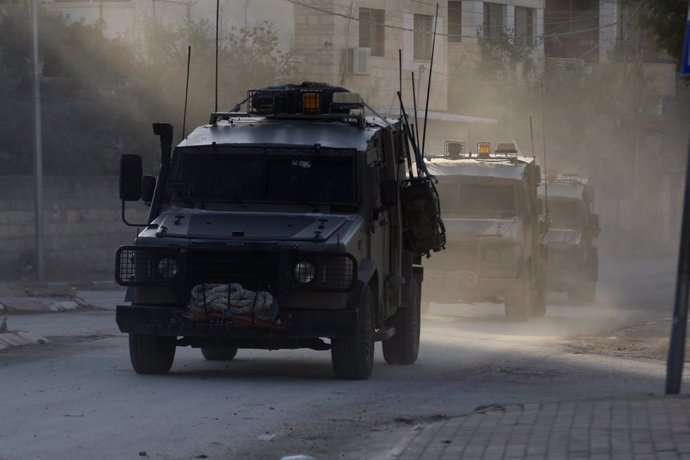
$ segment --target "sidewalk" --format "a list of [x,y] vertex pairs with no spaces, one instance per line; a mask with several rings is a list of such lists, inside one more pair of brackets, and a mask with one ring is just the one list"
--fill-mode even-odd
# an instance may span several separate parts
[[690,459],[690,395],[655,396],[616,400],[603,400],[502,406],[493,406],[476,411],[469,415],[418,426],[390,452],[387,459],[414,460],[458,459],[535,459],[641,460]]
[[114,310],[116,305],[123,302],[125,289],[110,282],[93,282],[79,284],[61,283],[0,283],[0,351],[21,346],[48,343],[47,339],[39,335],[24,331],[13,330],[11,315],[20,314],[53,313],[92,309]]

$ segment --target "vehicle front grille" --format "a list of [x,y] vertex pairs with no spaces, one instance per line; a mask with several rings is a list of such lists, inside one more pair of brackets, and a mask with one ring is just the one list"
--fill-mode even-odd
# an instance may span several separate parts
[[472,242],[464,242],[462,243],[448,243],[447,247],[452,253],[456,269],[475,269],[477,264],[477,244]]
[[225,284],[238,283],[247,289],[256,290],[266,290],[273,293],[277,288],[281,273],[281,258],[279,253],[255,252],[242,252],[190,249],[188,266],[189,280],[192,285],[207,283],[221,283]]
[[548,250],[548,265],[550,270],[566,269],[576,267],[579,261],[577,251],[570,247],[556,247],[550,246]]

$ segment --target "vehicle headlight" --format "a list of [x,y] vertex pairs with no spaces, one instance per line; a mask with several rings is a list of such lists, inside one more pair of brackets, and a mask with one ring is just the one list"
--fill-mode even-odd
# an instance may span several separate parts
[[316,268],[314,264],[308,261],[302,261],[297,263],[294,269],[294,276],[296,281],[303,284],[307,284],[313,281],[316,275]]
[[174,258],[170,257],[164,257],[158,262],[157,267],[159,273],[162,278],[169,280],[175,278],[179,272],[179,266],[177,262]]

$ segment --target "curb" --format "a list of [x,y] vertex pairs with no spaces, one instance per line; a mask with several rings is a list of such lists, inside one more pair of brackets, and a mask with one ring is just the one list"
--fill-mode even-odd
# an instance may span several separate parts
[[5,333],[0,333],[0,351],[9,349],[10,348],[14,348],[38,344],[45,344],[50,342],[46,338],[29,332],[7,332]]
[[87,308],[88,304],[77,297],[70,299],[64,298],[34,297],[5,297],[0,299],[0,313],[30,313],[53,312],[59,312],[72,311]]

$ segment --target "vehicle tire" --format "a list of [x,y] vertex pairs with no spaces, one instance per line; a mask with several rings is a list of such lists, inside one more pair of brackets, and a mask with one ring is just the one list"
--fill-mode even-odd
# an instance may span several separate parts
[[234,359],[238,351],[237,347],[202,347],[201,351],[204,358],[209,361],[230,361]]
[[427,315],[430,311],[430,306],[431,302],[429,301],[424,300],[422,301],[421,302],[421,314]]
[[370,377],[373,368],[374,348],[374,298],[371,290],[367,290],[362,301],[354,334],[349,337],[337,337],[332,339],[331,348],[332,367],[336,378],[351,380],[364,380]]
[[596,295],[596,283],[590,280],[586,280],[588,281],[584,281],[576,287],[568,289],[568,299],[572,302],[578,304],[585,305],[590,304],[595,301]]
[[569,301],[576,304],[585,305],[591,303],[595,300],[596,294],[596,283],[590,280],[585,280],[575,286],[568,288],[567,292]]
[[546,314],[547,306],[547,292],[545,282],[539,280],[537,284],[533,291],[533,295],[531,297],[530,315],[536,317],[542,317]]
[[505,315],[508,320],[513,321],[526,321],[529,317],[532,301],[532,293],[531,284],[528,278],[528,280],[523,281],[523,286],[521,291],[517,294],[505,296]]
[[514,295],[512,296],[507,296],[505,300],[505,315],[508,320],[515,321],[527,321],[529,315],[530,303],[526,295]]
[[413,276],[413,283],[410,287],[410,294],[406,300],[404,298],[405,304],[403,308],[399,309],[392,319],[392,325],[396,328],[396,333],[390,338],[382,342],[383,355],[387,364],[394,365],[410,365],[416,362],[418,355],[420,340],[421,308],[421,281],[418,276]]
[[166,374],[172,366],[176,348],[176,337],[160,336],[129,334],[129,347],[131,364],[136,373],[140,374],[155,375]]

